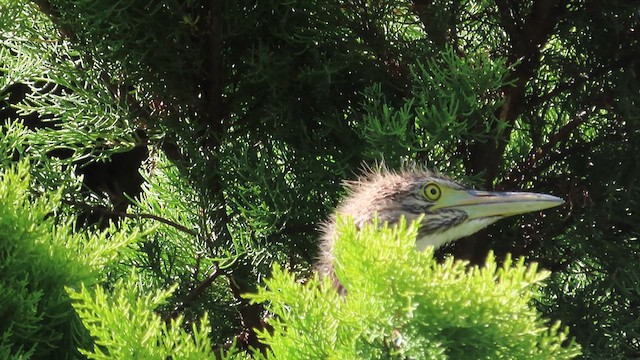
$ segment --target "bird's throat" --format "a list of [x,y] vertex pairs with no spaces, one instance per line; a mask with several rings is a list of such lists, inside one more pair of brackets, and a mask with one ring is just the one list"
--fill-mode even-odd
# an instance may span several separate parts
[[491,217],[468,220],[454,227],[439,231],[433,232],[427,232],[425,233],[419,232],[416,242],[416,247],[418,251],[423,251],[426,247],[431,246],[435,248],[438,248],[446,244],[475,233],[500,219],[502,217],[494,216],[496,217]]

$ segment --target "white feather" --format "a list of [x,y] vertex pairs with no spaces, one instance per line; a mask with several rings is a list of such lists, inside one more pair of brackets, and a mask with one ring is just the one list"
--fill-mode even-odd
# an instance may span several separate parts
[[438,248],[448,243],[475,233],[500,219],[500,217],[490,217],[488,218],[483,218],[468,220],[454,227],[441,232],[432,233],[417,239],[416,243],[416,247],[419,251],[423,251],[428,246],[433,246],[434,248]]

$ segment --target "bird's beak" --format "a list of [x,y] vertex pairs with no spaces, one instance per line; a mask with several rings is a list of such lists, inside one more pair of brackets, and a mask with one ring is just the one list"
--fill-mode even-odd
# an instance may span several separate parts
[[448,194],[444,194],[431,210],[449,208],[463,211],[467,213],[469,219],[474,219],[492,217],[505,217],[530,212],[538,211],[564,204],[564,200],[554,196],[544,194],[523,192],[493,192],[470,190],[453,190]]

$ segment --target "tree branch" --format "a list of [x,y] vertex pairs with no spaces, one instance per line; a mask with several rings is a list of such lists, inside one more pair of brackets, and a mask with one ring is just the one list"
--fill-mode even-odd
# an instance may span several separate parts
[[[463,150],[467,155],[465,165],[469,172],[475,174],[484,173],[485,187],[490,187],[497,176],[500,162],[509,139],[513,123],[523,111],[526,87],[538,70],[541,53],[540,49],[549,37],[565,8],[565,1],[559,2],[552,0],[538,0],[533,4],[522,29],[515,25],[515,19],[521,17],[507,1],[498,0],[497,3],[501,17],[501,25],[509,35],[511,46],[509,60],[511,64],[517,64],[505,80],[506,85],[502,89],[504,96],[504,102],[501,108],[497,110],[496,117],[503,123],[507,125],[501,133],[497,134],[499,123],[492,124],[491,133],[496,135],[496,141],[476,142],[469,145]],[[486,132],[484,123],[478,123],[477,133]]]
[[[482,142],[477,141],[464,145],[461,151],[466,154],[464,161],[465,166],[471,174],[483,174],[485,187],[492,188],[493,183],[498,174],[503,155],[510,138],[514,123],[523,110],[527,84],[535,75],[540,64],[541,48],[551,34],[561,16],[566,10],[566,0],[535,0],[521,30],[514,20],[522,17],[513,4],[503,0],[496,0],[498,5],[501,18],[501,24],[509,36],[511,46],[509,60],[511,64],[516,64],[513,71],[506,77],[505,84],[501,90],[504,95],[504,103],[496,112],[496,116],[500,121],[494,121],[488,133],[495,136],[495,140]],[[455,253],[459,257],[476,261],[479,254],[487,254],[484,250],[477,247],[479,237],[486,236],[486,232],[479,232],[475,237],[461,240],[456,244]],[[479,121],[476,127],[470,131],[477,133],[486,133],[485,124]]]
[[608,75],[614,69],[619,69],[625,67],[639,60],[636,52],[631,52],[613,61],[609,66],[599,67],[586,75],[574,77],[562,82],[558,83],[555,88],[545,94],[530,98],[526,102],[526,106],[529,108],[533,108],[552,99],[557,96],[563,93],[580,87],[586,83],[595,79]]
[[[219,268],[218,264],[215,264],[214,270],[196,287],[187,295],[181,303],[177,305],[172,312],[165,317],[165,321],[177,318],[181,312],[191,305],[197,298],[201,296],[222,273]],[[199,269],[200,260],[198,257],[196,269]]]
[[586,122],[588,117],[586,112],[581,112],[578,116],[562,127],[553,135],[549,139],[545,144],[539,147],[532,149],[524,162],[517,166],[506,176],[504,181],[501,184],[501,186],[506,186],[518,183],[526,182],[527,180],[532,178],[534,174],[538,173],[540,169],[539,167],[541,160],[548,156],[556,145],[561,142],[568,140],[569,136],[580,126]]
[[263,307],[259,304],[250,304],[242,295],[249,292],[250,290],[244,282],[238,282],[236,279],[243,277],[238,275],[232,276],[228,273],[227,277],[229,281],[230,288],[234,297],[239,303],[238,309],[240,313],[243,330],[241,334],[237,336],[238,342],[247,348],[252,347],[258,349],[265,354],[266,352],[267,346],[259,341],[255,329],[264,329],[271,330],[271,327],[267,323],[263,321],[262,315],[264,311]]
[[143,213],[128,213],[120,211],[116,211],[101,207],[94,206],[84,203],[71,200],[63,200],[63,203],[89,211],[111,216],[122,218],[145,219],[151,219],[173,227],[180,231],[181,231],[193,236],[197,236],[197,232],[194,231],[178,223],[156,215]]

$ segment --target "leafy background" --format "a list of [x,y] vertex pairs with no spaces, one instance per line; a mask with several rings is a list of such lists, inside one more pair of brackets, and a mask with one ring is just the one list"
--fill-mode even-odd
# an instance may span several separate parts
[[[553,272],[536,304],[545,317],[565,323],[582,346],[583,358],[637,358],[640,354],[637,307],[640,300],[638,226],[638,113],[639,5],[634,1],[424,1],[185,1],[4,0],[0,2],[0,115],[4,121],[4,174],[19,161],[29,199],[50,198],[53,204],[23,226],[56,221],[71,236],[103,236],[99,249],[136,230],[141,236],[117,248],[117,256],[95,268],[90,278],[63,283],[80,292],[80,283],[99,284],[116,293],[135,276],[139,292],[153,294],[176,286],[174,292],[157,302],[157,314],[167,322],[179,318],[184,329],[193,329],[205,313],[209,315],[211,342],[224,350],[234,338],[239,348],[262,346],[253,328],[264,328],[264,307],[241,296],[255,291],[277,262],[302,278],[310,276],[317,249],[317,228],[344,193],[339,181],[356,177],[361,164],[384,160],[391,168],[411,160],[486,189],[532,189],[561,196],[567,203],[562,209],[505,221],[438,253],[482,264],[491,248],[500,263],[508,253],[524,257]],[[23,274],[34,263],[27,260],[15,270]],[[70,349],[48,339],[53,348]],[[13,233],[11,221],[4,232]]]

